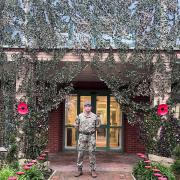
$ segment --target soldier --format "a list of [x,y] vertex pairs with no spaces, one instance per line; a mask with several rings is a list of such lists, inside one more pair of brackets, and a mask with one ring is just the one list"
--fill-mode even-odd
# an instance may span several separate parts
[[98,128],[100,126],[101,122],[99,116],[91,112],[92,107],[90,102],[85,102],[84,105],[84,112],[79,114],[76,118],[75,123],[75,128],[78,129],[79,133],[78,145],[77,146],[78,154],[77,163],[78,171],[75,175],[75,177],[81,176],[83,174],[82,172],[83,162],[84,152],[87,151],[89,152],[90,169],[92,177],[97,177],[96,171],[96,160],[95,156],[96,142],[96,128]]

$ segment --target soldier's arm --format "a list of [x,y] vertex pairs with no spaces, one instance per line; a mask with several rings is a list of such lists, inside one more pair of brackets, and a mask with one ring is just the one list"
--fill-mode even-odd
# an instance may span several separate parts
[[79,116],[77,114],[75,121],[74,126],[77,130],[79,126]]
[[101,123],[101,119],[99,115],[97,115],[96,122],[96,128],[100,127]]

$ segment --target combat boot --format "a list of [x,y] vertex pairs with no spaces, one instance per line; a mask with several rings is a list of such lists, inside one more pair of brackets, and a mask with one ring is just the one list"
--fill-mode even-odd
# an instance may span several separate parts
[[91,176],[94,178],[98,177],[97,176],[96,171],[94,170],[92,171],[91,172]]
[[75,174],[74,176],[77,177],[81,176],[83,174],[82,169],[78,169],[78,170]]

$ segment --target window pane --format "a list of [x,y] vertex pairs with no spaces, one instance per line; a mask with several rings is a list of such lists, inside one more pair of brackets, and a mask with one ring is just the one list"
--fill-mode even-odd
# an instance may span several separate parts
[[96,114],[100,116],[101,120],[101,124],[102,124],[106,125],[107,123],[107,96],[97,96],[96,99]]
[[67,127],[66,130],[66,146],[72,147],[76,147],[76,132],[75,128],[69,127]]
[[106,128],[98,128],[96,134],[96,146],[99,147],[106,147],[106,139],[107,135]]
[[122,111],[121,113],[119,102],[118,104],[115,98],[116,97],[111,96],[113,97],[110,97],[110,125],[113,126],[121,126],[122,124]]
[[65,105],[65,113],[66,125],[73,125],[75,121],[77,114],[77,95],[70,95],[66,98]]
[[88,101],[91,102],[91,96],[80,96],[80,113],[84,111],[84,102]]
[[110,148],[117,148],[121,147],[121,129],[119,128],[110,128]]

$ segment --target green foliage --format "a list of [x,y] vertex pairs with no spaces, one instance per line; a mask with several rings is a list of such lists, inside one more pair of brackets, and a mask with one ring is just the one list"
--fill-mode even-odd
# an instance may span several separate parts
[[173,153],[174,157],[175,155],[175,159],[179,159],[180,161],[180,144],[179,144],[174,148]]
[[[171,157],[173,153],[173,150],[179,142],[180,140],[180,129],[179,120],[175,119],[172,114],[168,115],[167,120],[166,122],[161,122],[161,118],[157,115],[156,110],[157,112],[157,107],[153,107],[150,111],[148,115],[144,117],[144,120],[138,122],[140,128],[139,135],[140,139],[143,144],[145,144],[146,150],[148,153],[152,153],[167,157]],[[159,135],[158,136],[158,131],[161,126],[161,130]]]
[[170,157],[172,156],[174,148],[175,148],[180,141],[180,127],[179,120],[178,120],[172,116],[170,116],[167,121],[163,123],[163,127],[161,132],[159,141],[157,143],[157,153],[161,155],[161,156]]
[[172,166],[172,170],[173,170],[175,174],[180,175],[180,158],[179,160],[175,160],[174,164]]
[[[140,161],[134,166],[133,171],[133,175],[134,175],[136,179],[141,180],[148,180],[146,179],[151,180],[149,179],[153,180],[156,180],[157,178],[152,174],[154,174],[152,170],[153,169],[146,169],[145,167],[146,163],[145,165],[144,161]],[[160,170],[162,174],[168,178],[168,180],[175,180],[175,177],[170,168],[164,166],[159,163],[154,163],[154,162],[150,164],[153,168],[156,168]]]
[[17,154],[18,152],[18,148],[17,148],[18,146],[16,142],[16,139],[15,134],[11,134],[10,139],[10,146],[9,144],[10,148],[9,147],[8,152],[6,158],[7,163],[11,165],[12,166],[17,167],[18,164],[17,163],[18,158]]
[[9,176],[14,176],[15,174],[15,170],[11,167],[7,165],[5,166],[1,169],[0,170],[0,179],[3,180],[7,180]]
[[161,117],[157,116],[156,109],[158,107],[156,107],[152,109],[148,116],[146,116],[143,118],[145,119],[140,122],[139,121],[139,126],[140,130],[139,135],[140,140],[142,141],[146,148],[146,151],[149,153],[156,153],[157,143],[157,136],[158,128],[159,128],[161,123],[160,118]]
[[180,175],[180,145],[179,144],[174,148],[173,153],[174,157],[175,155],[175,161],[173,165],[172,164],[172,168],[173,170],[176,175]]
[[28,170],[22,170],[22,166],[21,168],[19,165],[17,169],[9,166],[10,165],[6,165],[1,168],[3,169],[0,169],[0,180],[7,180],[9,176],[19,176],[15,174],[17,173],[15,172],[20,171],[25,172],[25,174],[18,177],[18,180],[43,180],[45,179],[44,177],[44,173],[48,178],[47,173],[41,166],[41,169],[38,165],[34,165]]
[[30,169],[26,171],[25,178],[28,180],[44,180],[44,178],[43,174],[40,170],[36,165],[33,165]]

